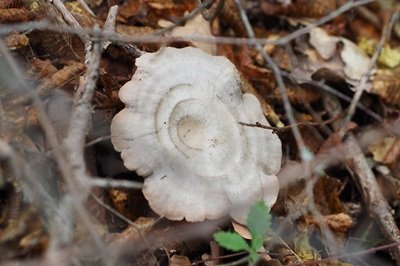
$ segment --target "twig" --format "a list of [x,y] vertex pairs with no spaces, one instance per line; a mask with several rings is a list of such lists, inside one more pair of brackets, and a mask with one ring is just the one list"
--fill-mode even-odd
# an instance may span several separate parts
[[[131,220],[120,213],[112,207],[102,201],[102,200],[92,193],[89,192],[92,197],[96,202],[107,210],[114,215],[134,228],[135,230],[139,235],[148,249],[149,250],[151,250],[151,246],[146,237],[140,228],[133,222]],[[157,259],[153,253],[152,254],[152,255],[154,262],[158,265]]]
[[[73,28],[77,30],[82,30],[82,27],[65,6],[61,0],[48,0],[50,4],[54,5],[57,10],[61,13],[65,21]],[[81,38],[84,43],[86,53],[87,55],[91,45],[89,36],[85,33],[84,38]],[[85,64],[88,60],[88,58],[85,58]]]
[[193,265],[197,265],[202,264],[205,262],[210,261],[215,261],[228,258],[231,258],[244,255],[248,253],[246,252],[240,252],[236,253],[227,255],[223,255],[215,257],[205,259],[198,261],[193,262]]
[[349,1],[345,4],[341,6],[327,15],[315,21],[307,26],[276,40],[275,45],[283,45],[307,33],[308,33],[314,28],[324,24],[329,21],[350,10],[356,7],[368,4],[369,3],[376,1],[374,0],[361,0],[359,1]]
[[[299,149],[300,151],[300,156],[304,162],[310,161],[313,156],[310,151],[306,147],[296,123],[291,105],[286,92],[286,87],[283,81],[281,70],[279,68],[272,58],[266,53],[260,43],[256,42],[255,46],[257,50],[262,56],[265,62],[267,62],[268,66],[272,68],[283,102],[286,115],[289,121],[290,125],[292,125],[292,131]],[[255,34],[251,26],[248,18],[245,11],[241,5],[240,0],[234,0],[239,10],[241,18],[245,26],[247,32],[250,39],[255,39]]]
[[103,141],[111,139],[111,135],[106,135],[108,136],[102,136],[94,139],[86,143],[85,146],[86,148],[96,144]]
[[[231,37],[209,36],[198,36],[194,35],[177,37],[169,36],[165,36],[163,37],[152,34],[141,36],[121,36],[117,33],[107,34],[103,34],[98,37],[105,41],[109,41],[127,43],[156,43],[165,42],[188,41],[192,41],[208,43],[213,43],[239,45],[247,45],[252,46],[258,43],[262,45],[285,45],[292,40],[300,36],[309,32],[314,28],[321,25],[354,8],[360,6],[373,2],[375,0],[362,0],[358,1],[352,1],[348,2],[326,16],[305,27],[298,30],[290,34],[276,40],[271,40],[267,38],[241,38]],[[82,29],[62,27],[53,25],[50,21],[38,21],[3,25],[0,29],[0,34],[7,34],[14,31],[23,31],[35,29],[40,30],[49,30],[57,32],[61,32],[79,35],[82,38],[92,33],[92,29]]]
[[[346,154],[346,159],[351,162],[349,163],[345,161],[345,166],[350,172],[354,171],[353,177],[358,185],[362,196],[368,208],[369,212],[375,220],[386,238],[393,242],[400,242],[400,232],[390,211],[390,208],[387,202],[379,188],[379,186],[373,173],[358,143],[353,135],[350,134],[344,143]],[[330,94],[326,101],[326,109],[334,116],[342,112],[340,105],[336,97]],[[400,247],[397,246],[392,249],[392,255],[398,265],[400,265]],[[339,130],[339,125],[334,125],[335,129]]]
[[102,44],[94,41],[92,50],[89,56],[89,61],[87,67],[87,71],[83,85],[75,92],[73,107],[68,131],[64,146],[67,152],[66,155],[72,167],[74,177],[78,178],[81,182],[88,178],[86,171],[85,161],[83,155],[85,139],[89,124],[89,119],[92,112],[92,108],[91,103],[94,92],[95,91],[102,50]]
[[105,188],[110,188],[115,187],[122,188],[141,189],[142,189],[143,185],[143,183],[126,180],[119,180],[108,178],[98,178],[92,177],[90,180],[90,185]]
[[393,26],[396,22],[398,20],[399,12],[395,11],[392,15],[390,21],[386,26],[379,42],[375,49],[374,53],[371,59],[370,64],[367,71],[363,74],[359,82],[355,88],[355,93],[346,116],[342,127],[339,134],[342,138],[345,135],[348,123],[350,122],[355,112],[357,105],[361,98],[366,86],[366,84],[370,77],[374,68],[376,67],[376,63],[379,56],[384,46],[385,42],[392,30]]
[[85,11],[89,12],[88,13],[94,17],[96,17],[95,13],[92,10],[89,6],[85,1],[86,0],[78,0],[79,3]]
[[[111,7],[110,8],[107,17],[104,27],[104,32],[111,32],[109,33],[115,32],[115,25],[118,11],[118,7],[119,6],[115,5]],[[111,42],[109,41],[104,41],[102,46],[103,50],[107,49],[107,48]]]
[[[67,159],[71,167],[72,174],[74,180],[70,180],[69,188],[70,192],[80,189],[80,192],[85,191],[90,182],[85,162],[84,153],[84,146],[86,134],[89,126],[90,117],[92,112],[91,102],[94,94],[99,73],[100,62],[102,51],[102,44],[98,41],[94,42],[90,42],[91,48],[87,52],[85,57],[87,62],[87,71],[83,82],[74,95],[74,101],[67,136],[64,141],[64,145]],[[81,206],[82,201],[86,200],[86,193],[81,193],[74,198],[70,200],[86,228],[90,233],[96,246],[102,254],[105,265],[113,265],[112,258],[108,253],[102,241],[92,227],[91,219],[86,210]],[[71,182],[78,186],[73,188]],[[99,29],[95,27],[95,32],[99,32]],[[67,203],[69,198],[66,196]]]
[[[255,127],[272,130],[275,133],[283,132],[292,129],[293,125],[290,125],[282,127],[275,127],[263,125],[262,124],[257,122],[254,124],[249,123],[239,122],[240,125],[251,127]],[[301,122],[296,124],[298,127],[303,126],[321,126],[329,124],[334,122],[340,119],[345,115],[341,114],[340,114],[337,116],[321,122]]]
[[66,22],[71,26],[76,29],[82,29],[81,25],[78,22],[64,5],[62,1],[60,0],[51,0],[47,1],[54,6],[61,14]]
[[[348,160],[350,160],[355,173],[354,176],[360,188],[362,194],[370,213],[376,220],[384,236],[392,242],[400,243],[400,232],[392,215],[388,204],[382,193],[379,189],[379,186],[373,173],[367,162],[367,161],[354,136],[351,133],[345,143],[349,156]],[[394,260],[396,261],[397,265],[400,265],[400,247],[396,246],[391,249],[391,253]]]
[[[350,97],[339,91],[338,91],[326,84],[321,81],[317,81],[306,79],[303,78],[288,72],[282,71],[283,75],[283,76],[295,81],[295,82],[306,83],[316,86],[333,95],[345,101],[350,103],[352,100]],[[357,108],[358,108],[374,119],[382,124],[383,120],[381,116],[373,111],[364,106],[362,103],[357,103]]]
[[381,22],[379,18],[376,14],[366,7],[364,6],[360,6],[355,9],[359,16],[363,18],[374,25],[377,29],[380,29],[381,27]]

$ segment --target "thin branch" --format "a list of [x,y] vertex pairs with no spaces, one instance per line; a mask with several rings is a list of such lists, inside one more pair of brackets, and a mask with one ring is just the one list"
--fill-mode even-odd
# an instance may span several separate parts
[[111,139],[111,135],[106,135],[108,136],[102,136],[94,139],[86,143],[85,146],[86,148],[94,145],[103,141],[105,141]]
[[[250,123],[239,122],[240,125],[251,127],[255,127],[272,130],[275,133],[283,132],[289,130],[293,129],[293,125],[283,126],[285,127],[279,127],[267,126],[257,122],[257,123],[254,124]],[[302,122],[295,124],[299,127],[308,126],[320,126],[327,125],[339,120],[340,119],[345,115],[341,114],[337,116],[321,122]]]
[[[131,220],[120,213],[117,210],[105,203],[98,197],[92,193],[90,193],[90,194],[95,201],[111,213],[134,228],[135,230],[143,241],[146,246],[148,250],[151,250],[151,246],[148,240],[141,229],[138,226],[138,225],[131,221]],[[157,266],[158,264],[157,259],[153,253],[152,252],[152,257]]]
[[[369,166],[367,161],[354,136],[350,134],[350,135],[345,143],[349,156],[348,160],[350,160],[355,173],[354,176],[360,188],[360,190],[371,214],[377,222],[383,234],[389,241],[393,242],[400,243],[400,231],[397,226],[392,214],[391,215],[390,207],[379,188],[380,187],[376,180],[374,174]],[[391,249],[392,258],[396,261],[397,265],[400,265],[400,246],[396,246]]]
[[118,180],[110,178],[98,178],[92,177],[90,180],[90,185],[105,188],[123,188],[138,189],[142,189],[143,185],[143,183],[126,180]]
[[[300,151],[300,156],[304,162],[311,160],[313,156],[306,146],[299,130],[296,123],[291,105],[288,96],[286,92],[286,87],[283,81],[282,74],[280,69],[274,61],[264,50],[260,43],[256,42],[255,46],[257,50],[262,56],[265,62],[267,62],[267,66],[271,67],[274,73],[275,78],[278,85],[279,91],[283,100],[284,107],[286,115],[292,128],[292,131],[299,149]],[[242,8],[240,0],[234,0],[239,10],[241,18],[245,26],[247,32],[250,39],[255,39],[255,34],[251,26],[248,18],[243,7]]]
[[[111,32],[109,33],[115,32],[115,27],[118,11],[118,5],[113,5],[115,6],[110,7],[107,17],[104,27],[104,32]],[[102,46],[103,50],[107,49],[107,47],[112,43],[109,41],[104,41]]]
[[102,46],[100,42],[93,42],[93,48],[90,54],[84,83],[80,87],[75,94],[70,123],[65,143],[66,155],[72,167],[74,177],[83,182],[87,181],[88,177],[83,153],[86,135],[88,130],[89,122],[92,111],[91,101],[95,90],[98,77],[101,56],[102,50]]
[[[352,98],[322,82],[323,81],[316,81],[308,79],[303,78],[288,72],[282,71],[283,75],[288,78],[297,82],[303,83],[307,83],[322,89],[330,94],[331,94],[345,101],[350,103],[352,100]],[[383,124],[383,120],[381,116],[373,111],[364,106],[362,103],[358,102],[357,104],[357,108],[358,108],[374,119],[382,124]]]
[[[359,144],[353,135],[350,134],[344,143],[345,149],[346,161],[344,162],[347,169],[350,173],[354,172],[353,177],[358,186],[369,212],[377,223],[386,238],[393,242],[400,242],[400,232],[390,211],[390,207],[387,202],[381,191],[374,175],[365,157]],[[337,98],[332,95],[327,95],[325,102],[326,110],[334,116],[342,112],[340,104]],[[400,247],[397,246],[392,249],[392,255],[399,266],[400,264]],[[333,126],[337,131],[340,125],[337,124]]]
[[[102,43],[98,41],[94,42],[89,42],[90,48],[86,47],[86,53],[85,57],[87,65],[87,71],[85,76],[81,85],[75,93],[70,121],[67,136],[64,141],[64,145],[66,152],[67,159],[71,167],[73,180],[68,180],[70,192],[77,191],[86,191],[86,187],[89,186],[89,177],[87,171],[84,155],[84,147],[86,135],[89,127],[89,123],[93,108],[91,104],[99,74],[99,70],[102,51]],[[91,218],[81,204],[86,198],[86,193],[81,193],[72,199],[65,197],[66,203],[70,202],[74,207],[86,228],[90,233],[96,246],[101,253],[105,264],[109,265],[113,264],[112,259],[105,247],[103,242],[99,237],[92,226]],[[94,32],[100,32],[99,28],[95,26]],[[78,187],[72,187],[73,182]]]
[[324,24],[329,21],[354,8],[376,1],[374,0],[361,0],[359,1],[349,1],[345,4],[341,6],[327,15],[319,19],[308,25],[307,26],[287,35],[278,39],[275,41],[275,45],[283,45],[301,36],[302,35],[309,33],[314,28]]
[[[73,16],[67,8],[66,8],[61,0],[48,0],[48,2],[54,6],[62,15],[65,21],[74,29],[78,30],[82,30],[83,29],[79,23]],[[91,45],[90,39],[88,34],[84,34],[81,38],[84,43],[86,54],[87,55]],[[85,62],[87,62],[89,58],[85,58]]]
[[[192,41],[208,43],[228,44],[237,45],[245,45],[254,46],[257,42],[261,45],[285,45],[290,41],[300,36],[309,32],[314,28],[325,23],[346,12],[356,7],[368,4],[375,0],[361,0],[356,2],[351,1],[324,17],[307,26],[277,40],[271,40],[267,38],[243,38],[229,37],[192,35],[176,37],[172,36],[160,36],[154,35],[154,33],[142,36],[121,36],[116,33],[104,33],[97,37],[104,41],[112,41],[118,43],[158,43],[163,42]],[[25,31],[34,29],[39,30],[47,30],[73,34],[77,34],[82,38],[93,33],[91,29],[82,29],[63,27],[57,26],[46,20],[43,21],[38,21],[12,24],[2,25],[0,29],[0,34],[8,34],[14,31]]]
[[89,6],[85,1],[86,0],[78,0],[78,1],[82,8],[86,11],[91,15],[94,17],[96,17],[95,13],[92,10]]

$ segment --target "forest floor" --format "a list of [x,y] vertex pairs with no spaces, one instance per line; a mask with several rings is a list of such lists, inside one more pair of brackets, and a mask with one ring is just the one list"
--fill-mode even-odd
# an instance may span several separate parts
[[[400,67],[400,37],[399,4],[394,0],[205,0],[1,0],[0,8],[0,265],[235,265],[400,265]],[[183,160],[164,166],[180,157],[169,153],[169,149],[149,146],[150,141],[134,139],[149,124],[147,120],[158,86],[168,85],[170,94],[182,83],[175,85],[170,79],[178,78],[170,68],[178,67],[180,60],[194,62],[196,56],[168,60],[156,67],[156,63],[145,66],[145,57],[167,47],[183,49],[189,45],[209,58],[224,57],[234,64],[240,74],[241,93],[254,95],[261,104],[230,112],[242,117],[260,109],[261,117],[231,125],[211,112],[225,109],[216,105],[205,119],[205,128],[214,123],[223,131],[232,128],[222,140],[229,144],[221,148],[221,153],[232,152],[232,159],[215,158],[219,163]],[[251,206],[246,222],[238,223],[226,215],[230,212],[218,200],[232,184],[239,186],[234,191],[247,199],[262,191],[265,201]],[[279,181],[279,188],[255,183],[245,184],[247,179],[239,174],[242,181],[218,181],[221,177],[204,178],[211,170],[231,167],[251,176],[255,167],[274,182]],[[244,156],[260,156],[249,170],[233,154],[242,147],[234,132],[275,139],[275,144],[254,143],[260,149],[238,152]],[[116,115],[132,107],[141,118],[130,126],[132,115],[121,132],[133,135],[118,143],[111,123]],[[212,67],[200,64],[188,70],[201,85],[187,84],[204,89],[196,92],[200,97],[219,82],[211,80]],[[118,94],[120,88],[134,77],[136,83],[142,82],[140,72],[144,79],[155,77],[153,84],[136,95]],[[168,133],[197,147],[199,139],[190,134],[180,135],[188,114],[175,124],[182,128],[172,129],[174,117],[168,117]],[[176,189],[153,183],[172,178],[160,173],[165,170],[208,181],[176,181]],[[147,71],[145,67],[164,73],[163,79]],[[154,134],[165,145],[161,127]],[[155,160],[163,166],[162,170],[151,168]],[[194,103],[186,114],[199,111]],[[193,223],[180,218],[196,217]],[[224,100],[214,95],[212,103]],[[189,203],[189,210],[181,211]]]

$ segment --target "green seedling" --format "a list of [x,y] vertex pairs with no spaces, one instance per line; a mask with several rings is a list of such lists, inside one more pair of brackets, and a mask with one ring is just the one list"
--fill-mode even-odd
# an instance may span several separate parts
[[271,217],[269,213],[269,208],[266,206],[264,201],[260,201],[255,204],[251,209],[248,215],[247,220],[247,226],[252,238],[249,244],[242,236],[241,236],[235,232],[231,232],[221,231],[214,234],[214,238],[217,243],[222,247],[228,250],[236,252],[243,251],[247,251],[249,254],[248,259],[251,264],[255,264],[259,257],[258,250],[262,247],[265,235],[270,228],[271,224]]

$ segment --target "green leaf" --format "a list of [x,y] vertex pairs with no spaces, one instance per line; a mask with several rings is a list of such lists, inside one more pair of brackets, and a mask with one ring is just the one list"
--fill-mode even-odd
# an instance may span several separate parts
[[213,236],[220,246],[226,249],[233,251],[240,251],[244,250],[249,251],[250,247],[247,243],[241,236],[236,233],[232,232],[225,232],[221,231],[214,234]]
[[252,207],[248,215],[247,220],[247,225],[250,232],[253,238],[258,237],[256,236],[263,237],[269,229],[271,224],[271,218],[269,212],[269,208],[266,206],[264,201],[259,201]]
[[263,246],[264,240],[263,236],[258,235],[256,236],[252,236],[251,244],[251,248],[255,250],[256,252]]

